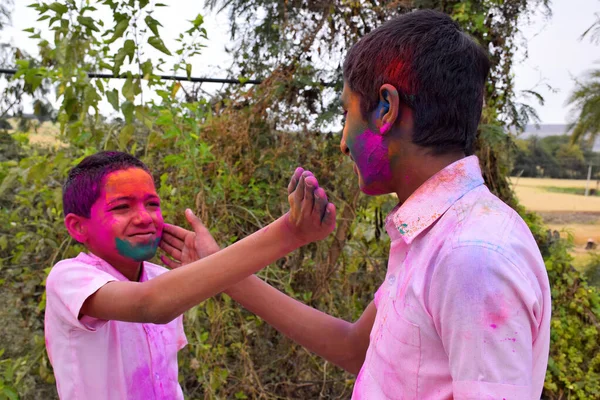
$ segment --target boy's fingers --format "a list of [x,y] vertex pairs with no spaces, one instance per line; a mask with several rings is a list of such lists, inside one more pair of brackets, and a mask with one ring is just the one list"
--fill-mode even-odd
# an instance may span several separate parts
[[161,260],[163,263],[164,264],[170,268],[173,269],[177,268],[181,266],[181,263],[174,261],[163,255],[160,256]]
[[310,177],[305,178],[305,182],[306,186],[304,192],[304,197],[301,208],[302,215],[306,217],[310,216],[312,212],[314,207],[315,197],[315,191],[317,188],[317,180],[312,176],[308,176]]
[[175,237],[183,241],[188,233],[193,233],[193,232],[175,225],[165,223],[162,231],[170,234]]
[[203,223],[202,223],[201,219],[194,214],[191,209],[186,209],[185,214],[188,221],[194,230],[195,233],[200,233],[206,230],[207,230]]
[[164,241],[161,241],[159,245],[160,248],[173,258],[181,262],[182,252]]
[[300,177],[299,182],[293,194],[296,205],[301,205],[302,201],[304,197],[305,187],[305,181],[304,177]]
[[327,196],[325,190],[321,188],[315,189],[315,200],[314,209],[313,213],[320,223],[323,220],[328,202]]
[[292,194],[296,188],[299,182],[299,180],[302,175],[304,171],[304,169],[300,167],[298,167],[295,171],[292,177],[288,186],[288,194]]
[[336,209],[334,204],[333,203],[329,203],[326,208],[325,215],[323,219],[323,224],[327,226],[332,227],[332,230],[335,229],[336,219]]
[[182,240],[178,238],[163,230],[163,234],[161,240],[161,242],[165,242],[167,243],[178,250],[182,250],[185,244],[184,240]]

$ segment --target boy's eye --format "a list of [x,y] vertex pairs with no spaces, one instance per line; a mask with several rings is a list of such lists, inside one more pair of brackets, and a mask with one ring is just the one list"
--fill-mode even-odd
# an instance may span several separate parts
[[128,205],[126,204],[122,204],[117,206],[116,206],[111,209],[111,211],[118,210],[123,210],[128,208]]
[[155,201],[147,203],[151,206],[155,207],[159,207],[160,205],[160,203]]

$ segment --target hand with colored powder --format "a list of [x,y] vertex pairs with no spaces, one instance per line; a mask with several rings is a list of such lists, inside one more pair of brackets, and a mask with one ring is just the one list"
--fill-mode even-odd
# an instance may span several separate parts
[[335,220],[336,210],[334,204],[328,202],[328,198],[324,189],[320,188],[317,180],[310,171],[306,171],[302,168],[297,168],[290,181],[288,188],[288,201],[290,205],[290,210],[287,215],[288,225],[293,234],[298,238],[303,245],[326,238],[335,229]]
[[[335,229],[335,206],[329,202],[325,191],[318,186],[318,181],[311,172],[298,168],[292,177],[288,186],[288,199],[290,206],[290,212],[286,215],[289,228],[299,239],[303,244],[323,239]],[[165,256],[161,256],[162,262],[170,268],[176,268],[203,258],[218,252],[220,248],[208,230],[197,216],[188,208],[185,213],[187,220],[195,231],[190,231],[175,225],[165,224],[162,239],[160,246],[173,260]]]

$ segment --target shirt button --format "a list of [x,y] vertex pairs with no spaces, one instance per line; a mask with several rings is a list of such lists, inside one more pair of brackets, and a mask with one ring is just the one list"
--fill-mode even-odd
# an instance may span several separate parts
[[395,275],[390,275],[388,278],[388,282],[390,285],[394,284],[396,277],[395,279]]

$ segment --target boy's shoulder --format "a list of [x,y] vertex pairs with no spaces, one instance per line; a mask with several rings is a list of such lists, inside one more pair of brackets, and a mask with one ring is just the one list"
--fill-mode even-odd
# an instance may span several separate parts
[[467,194],[451,207],[457,223],[457,228],[454,232],[451,242],[453,248],[466,245],[483,246],[507,255],[514,256],[516,251],[525,251],[535,253],[540,253],[529,227],[517,212],[492,193],[484,185],[477,189]]
[[46,289],[51,288],[57,283],[74,282],[79,281],[84,282],[96,277],[114,278],[110,272],[103,265],[103,261],[92,255],[82,252],[74,258],[63,259],[58,262],[50,269],[46,282]]
[[85,268],[96,269],[100,267],[100,262],[96,258],[85,253],[81,252],[75,257],[61,260],[54,264],[51,269],[49,275],[50,276],[54,275],[67,269],[76,269]]

